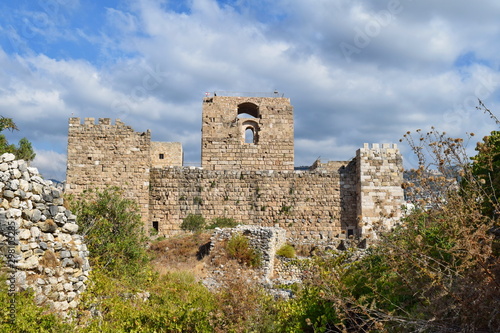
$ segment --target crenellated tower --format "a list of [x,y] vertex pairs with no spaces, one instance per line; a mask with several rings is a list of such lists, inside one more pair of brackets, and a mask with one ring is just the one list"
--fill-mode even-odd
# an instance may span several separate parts
[[148,220],[150,156],[151,152],[151,135],[149,130],[145,132],[135,132],[131,127],[127,126],[118,119],[112,124],[110,118],[99,118],[97,125],[94,118],[85,118],[83,125],[80,118],[70,118],[68,136],[68,158],[66,178],[66,192],[77,195],[81,194],[85,189],[102,188],[109,186],[117,186],[124,189],[126,197],[133,199],[139,204],[144,223]]

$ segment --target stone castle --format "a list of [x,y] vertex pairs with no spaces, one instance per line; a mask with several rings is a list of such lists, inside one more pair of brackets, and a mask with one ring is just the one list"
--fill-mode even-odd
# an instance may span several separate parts
[[113,125],[110,119],[101,117],[96,125],[94,118],[86,118],[82,124],[80,118],[70,118],[69,125],[66,191],[77,195],[86,189],[108,186],[118,186],[124,189],[126,196],[138,202],[147,231],[156,229],[160,235],[170,236],[180,232],[181,222],[190,214],[200,214],[208,220],[218,217],[232,218],[243,224],[285,228],[290,239],[300,241],[327,242],[335,238],[351,236],[374,237],[379,228],[392,226],[401,217],[403,169],[401,155],[395,144],[366,144],[358,150],[354,159],[347,161],[316,162],[307,170],[294,170],[294,127],[293,108],[288,97],[242,97],[214,96],[203,98],[201,167],[183,167],[183,151],[180,143],[152,142],[150,131],[137,132],[117,119]]

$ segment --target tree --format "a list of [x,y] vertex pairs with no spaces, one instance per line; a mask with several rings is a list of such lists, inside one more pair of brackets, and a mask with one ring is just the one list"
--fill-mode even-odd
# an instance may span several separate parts
[[[15,155],[17,159],[22,159],[28,161],[32,161],[36,155],[32,147],[31,142],[27,138],[23,138],[19,141],[18,146],[9,143],[4,134],[0,134],[0,154],[11,153]],[[12,118],[7,118],[0,115],[0,132],[6,129],[13,131],[18,129]]]
[[484,192],[482,196],[483,208],[483,213],[489,216],[498,215],[499,208],[498,205],[498,197],[500,194],[500,131],[492,131],[489,136],[484,137],[482,142],[478,142],[476,149],[477,155],[473,157],[472,172],[482,185],[482,189]]

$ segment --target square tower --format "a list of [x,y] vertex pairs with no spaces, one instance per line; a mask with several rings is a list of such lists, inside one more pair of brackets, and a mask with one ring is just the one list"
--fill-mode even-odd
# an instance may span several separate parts
[[278,97],[239,97],[216,96],[203,98],[202,127],[202,167],[207,170],[272,170],[281,171],[294,169],[294,128],[293,109],[288,98]]

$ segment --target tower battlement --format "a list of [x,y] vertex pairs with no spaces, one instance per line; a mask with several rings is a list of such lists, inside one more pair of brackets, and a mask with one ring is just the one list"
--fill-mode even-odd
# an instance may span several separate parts
[[[87,117],[83,119],[83,125],[80,117],[73,117],[69,119],[69,125],[70,127],[83,126],[91,127],[92,126],[104,125],[109,126],[113,126],[111,119],[112,118],[98,118],[98,121],[96,125],[96,119],[92,117]],[[114,126],[131,128],[130,126],[126,126],[120,119],[115,119],[115,123]]]

